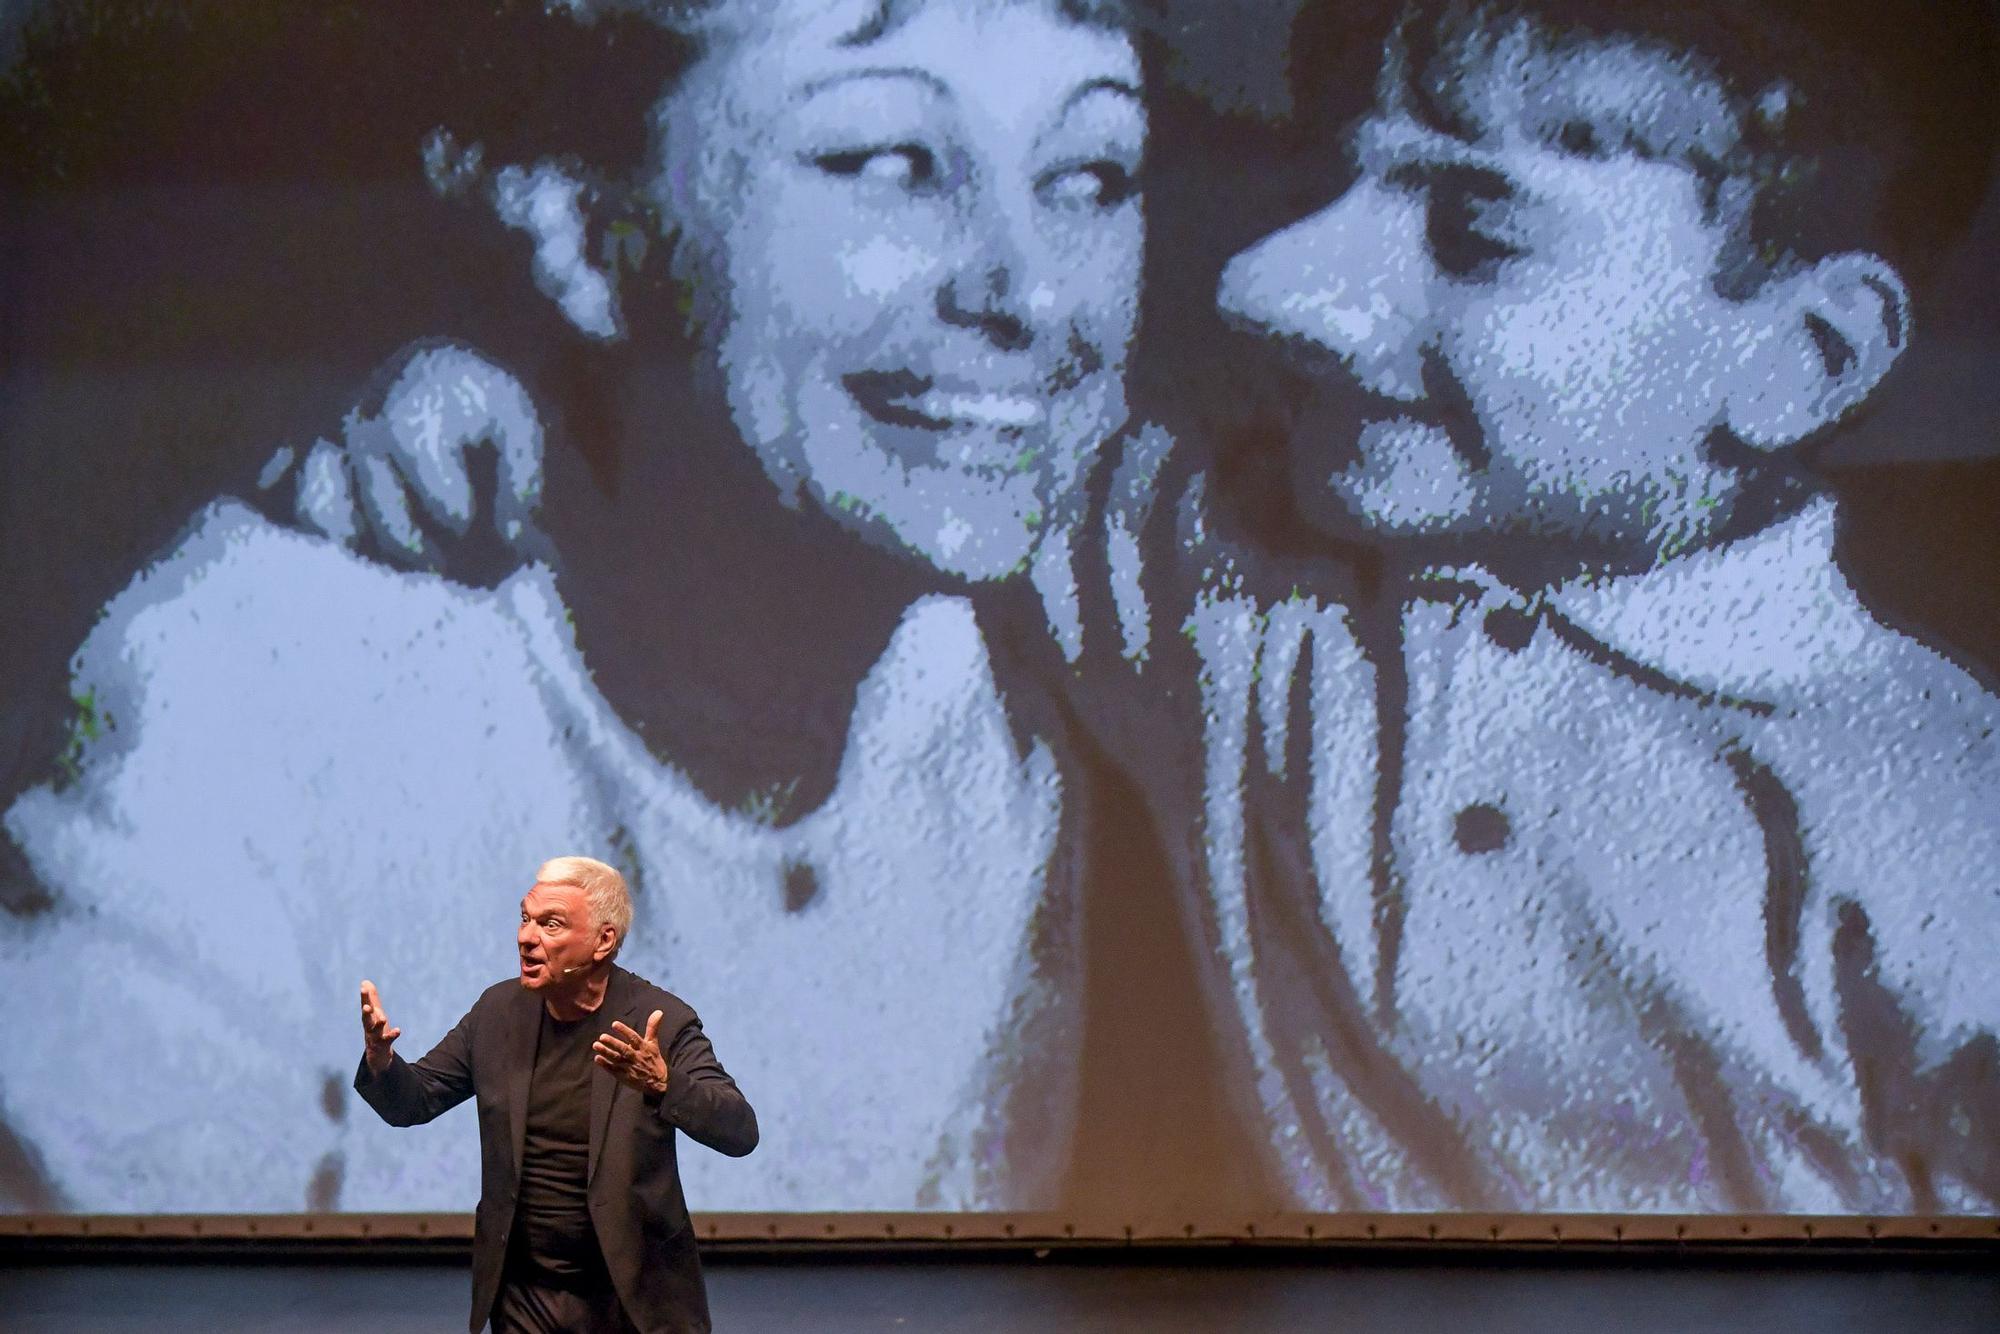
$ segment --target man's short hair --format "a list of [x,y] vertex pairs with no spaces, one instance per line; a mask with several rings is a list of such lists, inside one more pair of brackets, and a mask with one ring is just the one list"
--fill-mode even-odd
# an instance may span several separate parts
[[616,930],[616,947],[622,947],[632,919],[632,907],[625,878],[616,868],[604,862],[584,856],[563,856],[546,861],[537,870],[535,880],[537,885],[563,885],[578,888],[584,893],[593,925],[609,924]]
[[[1405,0],[1387,26],[1391,69],[1414,108],[1448,128],[1455,99],[1454,66],[1470,44],[1509,27],[1524,26],[1531,39],[1553,53],[1612,41],[1660,53],[1718,89],[1737,122],[1734,146],[1719,159],[1669,148],[1665,154],[1697,171],[1720,217],[1735,230],[1716,279],[1719,290],[1740,297],[1786,267],[1847,250],[1873,250],[1915,283],[1968,227],[1990,179],[1997,128],[1990,99],[2000,65],[2000,19],[1988,0],[1473,0]],[[1292,59],[1302,104],[1324,103],[1339,91],[1314,82],[1315,65],[1352,70],[1335,48],[1359,35],[1337,5],[1324,0],[1300,25]],[[1646,154],[1650,144],[1630,142],[1612,147]]]

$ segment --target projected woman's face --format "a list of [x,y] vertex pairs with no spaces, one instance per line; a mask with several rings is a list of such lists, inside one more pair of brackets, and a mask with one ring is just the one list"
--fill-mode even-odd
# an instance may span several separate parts
[[716,46],[662,106],[661,202],[682,230],[701,298],[715,306],[713,331],[734,423],[787,493],[798,489],[856,531],[893,542],[960,576],[988,580],[1020,569],[1044,528],[1072,502],[1089,455],[1125,418],[1123,370],[1135,323],[1143,232],[1136,182],[1145,135],[1137,58],[1124,35],[1066,19],[1051,4],[957,0],[902,6],[828,0],[791,0],[766,6]]

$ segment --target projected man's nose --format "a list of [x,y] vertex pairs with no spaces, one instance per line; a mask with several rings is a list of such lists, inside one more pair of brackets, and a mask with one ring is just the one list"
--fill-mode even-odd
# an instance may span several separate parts
[[1275,234],[1237,256],[1225,269],[1218,299],[1223,312],[1261,332],[1331,352],[1369,391],[1408,402],[1422,397],[1426,264],[1419,207],[1380,186],[1358,185],[1329,207]]

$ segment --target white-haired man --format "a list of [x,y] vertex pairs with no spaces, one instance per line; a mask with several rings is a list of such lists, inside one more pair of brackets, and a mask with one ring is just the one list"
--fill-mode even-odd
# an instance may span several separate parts
[[373,982],[360,983],[365,1052],[354,1082],[358,1091],[390,1125],[421,1125],[471,1096],[477,1097],[483,1188],[475,1220],[471,1328],[502,1331],[706,1331],[710,1326],[697,1252],[678,1175],[675,1130],[732,1157],[748,1154],[759,1140],[754,1111],[717,1059],[695,1013],[681,999],[614,964],[633,916],[625,880],[613,866],[582,856],[545,861],[521,904],[518,978],[490,986],[460,1022],[423,1059],[408,1064],[391,1049],[401,1030],[390,1025]]

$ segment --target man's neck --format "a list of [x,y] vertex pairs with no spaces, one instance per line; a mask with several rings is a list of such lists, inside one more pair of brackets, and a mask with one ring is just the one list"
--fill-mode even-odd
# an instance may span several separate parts
[[544,1005],[550,1017],[559,1022],[573,1022],[587,1017],[602,1007],[608,988],[611,965],[606,963],[591,965],[589,972],[565,985],[552,986],[544,996]]

